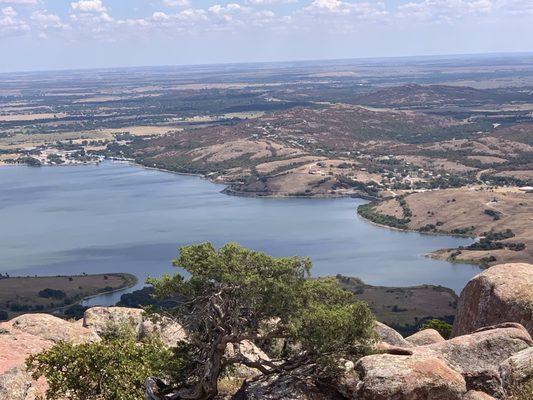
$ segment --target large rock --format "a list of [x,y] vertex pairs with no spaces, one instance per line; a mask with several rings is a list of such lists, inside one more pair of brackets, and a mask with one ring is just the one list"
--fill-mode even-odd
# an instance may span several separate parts
[[463,398],[463,400],[495,400],[495,398],[485,393],[480,391],[471,390],[467,392]]
[[500,377],[499,368],[500,363],[517,353],[530,347],[533,343],[530,335],[520,324],[509,323],[492,327],[488,327],[471,334],[457,337],[450,340],[413,349],[414,354],[434,356],[440,359],[453,369],[464,376],[468,389],[483,391],[496,397],[503,397],[504,393]]
[[523,383],[527,380],[533,378],[533,347],[530,347],[513,355],[501,363],[499,369],[503,384],[503,385],[506,390],[510,388],[510,386]]
[[439,332],[434,329],[424,329],[412,335],[405,338],[405,340],[415,346],[420,346],[432,344],[437,343],[444,342],[445,340],[440,334]]
[[181,325],[167,318],[160,318],[155,322],[145,315],[142,309],[119,307],[94,307],[89,309],[84,313],[83,326],[95,332],[99,335],[110,330],[123,327],[129,328],[138,339],[157,336],[161,339],[164,344],[170,347],[176,345],[178,341],[186,339],[186,333]]
[[45,314],[27,314],[0,324],[0,400],[33,400],[44,394],[46,387],[44,380],[34,381],[26,371],[25,362],[28,356],[38,353],[51,347],[59,341],[63,340],[78,343],[84,343],[99,339],[93,332],[76,324]]
[[374,331],[378,337],[379,342],[377,347],[388,347],[382,345],[386,345],[395,347],[408,348],[412,347],[412,344],[408,342],[404,339],[402,335],[395,330],[380,322],[376,321],[374,327]]
[[23,366],[27,357],[32,354],[38,353],[53,346],[53,342],[49,340],[45,340],[39,337],[23,332],[15,332],[13,334],[12,332],[0,334],[0,375],[13,368],[17,368]]
[[2,328],[7,330],[14,334],[18,332],[22,332],[56,343],[60,341],[66,341],[77,344],[91,342],[98,340],[100,338],[92,331],[83,327],[60,318],[47,314],[24,314],[9,321],[2,324]]
[[482,327],[507,322],[516,322],[522,324],[533,335],[533,265],[524,263],[511,263],[493,266],[471,279],[461,293],[458,305],[457,313],[453,327],[452,336],[457,336],[472,332]]
[[39,394],[42,394],[35,385],[30,375],[20,368],[13,368],[0,375],[0,400],[35,400]]
[[443,361],[435,357],[424,355],[412,355],[408,356],[400,355],[381,354],[363,357],[355,364],[355,370],[359,376],[359,381],[355,390],[356,398],[360,400],[448,400],[461,399],[466,392],[466,383],[461,374],[448,367]]
[[121,307],[92,307],[85,311],[83,319],[83,326],[100,335],[111,330],[124,327],[132,330],[135,335],[139,336],[142,332],[143,314],[143,310],[141,309]]

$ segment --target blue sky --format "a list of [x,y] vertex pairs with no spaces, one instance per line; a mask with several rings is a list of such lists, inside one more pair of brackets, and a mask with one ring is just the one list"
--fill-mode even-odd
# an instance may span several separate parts
[[0,71],[36,70],[75,68],[267,61],[475,53],[498,52],[533,52],[533,0],[391,0],[383,1],[361,0],[235,0],[227,2],[215,0],[0,0]]

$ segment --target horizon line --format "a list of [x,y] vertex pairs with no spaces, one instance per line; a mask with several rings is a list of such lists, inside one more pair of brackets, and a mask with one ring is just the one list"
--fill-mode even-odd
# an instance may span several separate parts
[[533,51],[522,51],[519,52],[456,53],[425,55],[376,56],[372,57],[325,58],[309,59],[280,60],[235,62],[228,61],[228,62],[211,63],[173,64],[122,66],[91,67],[69,68],[45,69],[26,69],[0,72],[0,76],[4,75],[13,74],[49,73],[60,72],[99,71],[104,71],[152,68],[175,68],[182,67],[187,68],[211,66],[213,67],[222,66],[235,66],[242,65],[244,66],[278,64],[304,63],[324,63],[331,62],[368,61],[422,59],[437,59],[460,58],[492,57],[505,56],[510,57],[533,56]]

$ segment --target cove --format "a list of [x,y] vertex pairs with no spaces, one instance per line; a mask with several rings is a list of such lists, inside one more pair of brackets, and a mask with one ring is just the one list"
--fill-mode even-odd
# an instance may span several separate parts
[[[106,162],[99,165],[31,168],[6,166],[0,168],[0,271],[14,276],[120,272],[131,272],[139,278],[139,284],[129,291],[142,287],[146,278],[176,272],[171,264],[179,246],[208,240],[218,246],[230,241],[277,256],[297,255],[310,257],[313,262],[313,276],[341,274],[358,277],[371,285],[400,286],[431,284],[449,287],[459,292],[470,278],[480,271],[476,266],[429,259],[423,255],[432,250],[470,244],[472,239],[394,231],[374,226],[356,216],[356,208],[365,201],[357,199],[281,199],[234,197],[220,193],[224,186],[214,184],[198,177],[163,172],[120,163]],[[123,291],[88,299],[86,305],[110,305],[118,301]]]

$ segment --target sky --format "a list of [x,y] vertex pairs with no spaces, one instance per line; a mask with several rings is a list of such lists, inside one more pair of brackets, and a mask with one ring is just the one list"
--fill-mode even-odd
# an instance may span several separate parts
[[301,0],[137,0],[0,0],[0,72],[35,70],[243,62],[307,60],[452,54],[465,54],[533,51],[533,0]]

